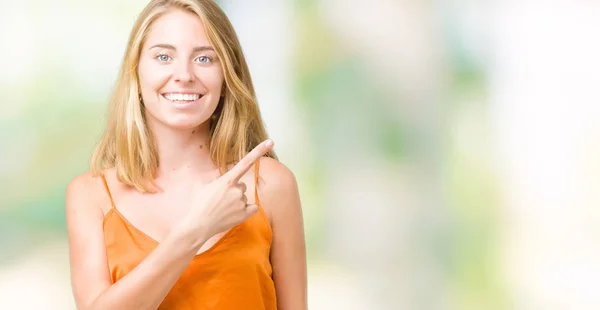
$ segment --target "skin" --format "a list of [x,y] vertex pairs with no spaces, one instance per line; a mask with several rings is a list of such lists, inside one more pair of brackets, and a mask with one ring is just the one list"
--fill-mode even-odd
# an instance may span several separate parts
[[[262,156],[272,148],[272,141],[268,140],[259,145],[225,175],[219,176],[217,168],[210,159],[207,144],[209,137],[209,119],[218,104],[223,85],[222,69],[198,17],[187,12],[173,10],[155,21],[142,50],[138,71],[143,101],[146,108],[146,118],[157,142],[160,165],[156,182],[162,190],[156,194],[141,193],[119,182],[113,169],[107,169],[105,175],[118,209],[133,225],[160,243],[137,267],[115,284],[111,283],[107,262],[102,224],[111,204],[101,180],[88,172],[75,177],[68,185],[66,195],[66,214],[69,237],[72,285],[78,309],[156,309],[196,254],[207,250],[232,227],[244,221],[258,210],[254,200],[253,164],[260,160],[260,182],[259,191],[262,205],[272,226],[273,236],[271,259],[279,309],[307,309],[306,292],[306,254],[300,201],[295,177],[289,169],[277,161]],[[165,98],[162,94],[175,92],[203,94],[199,100],[184,107]]]

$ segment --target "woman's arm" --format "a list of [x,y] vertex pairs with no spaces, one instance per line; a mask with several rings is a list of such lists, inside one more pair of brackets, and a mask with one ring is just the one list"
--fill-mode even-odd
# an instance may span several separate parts
[[264,182],[258,186],[261,193],[261,205],[270,214],[273,233],[273,239],[271,253],[271,260],[279,310],[307,310],[307,284],[306,253],[301,205],[296,180],[292,172],[282,164],[270,158],[262,158],[261,163],[260,174]]
[[76,303],[78,309],[157,309],[174,284],[189,264],[200,247],[209,238],[200,233],[198,238],[185,237],[190,234],[175,230],[148,255],[137,267],[115,284],[111,284],[107,264],[103,231],[102,227],[104,215],[99,206],[93,203],[93,197],[99,195],[93,191],[99,187],[98,180],[92,177],[90,172],[77,177],[68,185],[66,195],[66,214],[69,239],[71,274],[72,285]]

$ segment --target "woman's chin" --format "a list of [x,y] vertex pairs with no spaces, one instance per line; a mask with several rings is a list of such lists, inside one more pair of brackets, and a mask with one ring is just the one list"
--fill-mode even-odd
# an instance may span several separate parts
[[161,130],[158,128],[162,128],[174,130],[192,130],[197,128],[205,123],[207,128],[209,127],[209,115],[204,115],[208,113],[163,113],[158,115],[150,113],[146,113],[146,118],[149,126],[155,130]]
[[189,130],[194,129],[200,126],[208,121],[208,119],[198,118],[185,118],[177,117],[179,118],[169,120],[163,124],[172,129],[181,130]]

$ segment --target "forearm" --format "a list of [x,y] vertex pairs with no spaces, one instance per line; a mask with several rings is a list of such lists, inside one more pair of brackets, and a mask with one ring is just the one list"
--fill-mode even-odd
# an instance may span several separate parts
[[91,304],[84,307],[85,310],[118,309],[157,309],[202,245],[208,239],[203,232],[201,238],[191,238],[179,231],[174,231],[149,254],[140,264],[124,277],[100,294]]

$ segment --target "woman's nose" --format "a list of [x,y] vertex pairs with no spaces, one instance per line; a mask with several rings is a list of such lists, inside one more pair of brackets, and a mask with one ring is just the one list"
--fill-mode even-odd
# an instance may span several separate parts
[[176,82],[186,83],[190,83],[194,82],[195,78],[193,72],[189,63],[182,63],[177,66],[174,76]]

